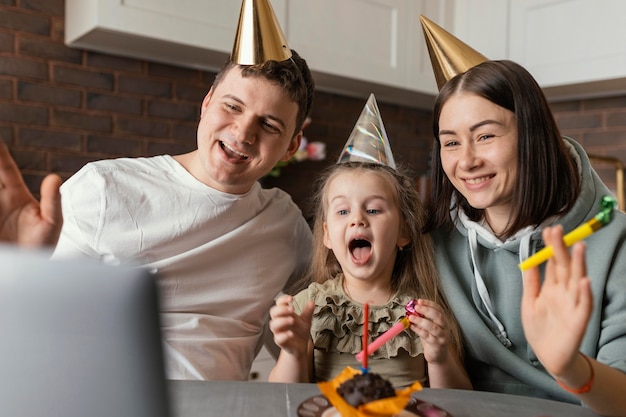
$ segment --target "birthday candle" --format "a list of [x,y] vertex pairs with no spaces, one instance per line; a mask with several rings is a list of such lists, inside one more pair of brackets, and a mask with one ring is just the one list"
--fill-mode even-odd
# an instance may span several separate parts
[[368,303],[364,303],[363,322],[363,342],[362,340],[363,352],[364,354],[361,356],[362,360],[360,360],[362,364],[362,368],[363,374],[367,373],[368,369],[368,358],[369,354],[368,341],[368,328],[369,320],[368,322],[369,311],[369,307]]

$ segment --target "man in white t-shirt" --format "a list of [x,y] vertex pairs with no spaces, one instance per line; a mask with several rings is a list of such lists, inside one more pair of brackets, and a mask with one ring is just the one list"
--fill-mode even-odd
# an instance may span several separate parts
[[173,156],[165,155],[148,158],[126,158],[89,163],[64,183],[61,189],[65,225],[52,258],[65,258],[81,254],[112,264],[132,264],[148,266],[157,272],[161,295],[162,323],[168,377],[172,379],[213,379],[246,380],[252,363],[261,346],[269,308],[277,294],[306,272],[311,250],[311,232],[299,209],[287,194],[277,189],[263,189],[258,181],[280,161],[287,161],[298,150],[302,136],[302,126],[311,109],[314,86],[307,64],[295,51],[286,48],[287,60],[269,59],[257,64],[241,65],[230,60],[220,72],[203,101],[197,135],[197,149],[187,154]]

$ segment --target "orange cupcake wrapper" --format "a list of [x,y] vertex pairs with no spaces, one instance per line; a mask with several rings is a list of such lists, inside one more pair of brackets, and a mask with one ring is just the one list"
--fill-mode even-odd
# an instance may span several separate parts
[[422,386],[418,381],[410,386],[404,389],[396,390],[396,396],[382,399],[363,404],[356,408],[347,403],[342,396],[337,393],[337,388],[345,381],[362,372],[350,367],[347,367],[331,381],[323,382],[317,384],[322,393],[334,407],[338,410],[342,417],[388,417],[400,413],[406,406],[410,399],[413,392],[421,390]]

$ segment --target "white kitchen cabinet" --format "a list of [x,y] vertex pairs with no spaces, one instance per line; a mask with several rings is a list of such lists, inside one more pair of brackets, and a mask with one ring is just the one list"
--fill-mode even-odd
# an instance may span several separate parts
[[[418,15],[423,14],[490,59],[513,59],[528,68],[552,99],[598,96],[626,91],[626,54],[623,45],[626,34],[626,27],[621,21],[626,14],[626,2],[618,0],[420,0],[270,0],[290,46],[307,59],[320,90],[366,98],[373,92],[378,100],[429,109],[437,91]],[[220,68],[231,52],[242,0],[66,0],[66,43],[70,46],[186,67],[215,71]]]
[[418,15],[424,14],[433,20],[453,24],[453,0],[315,0],[288,0],[287,35],[289,44],[305,56],[314,72],[316,80],[321,89],[365,98],[373,92],[379,101],[393,102],[416,107],[430,108],[437,90]]
[[626,48],[623,43],[626,38],[626,26],[623,19],[626,14],[626,3],[622,0],[604,0],[600,1],[580,0],[511,0],[510,29],[510,58],[525,66],[545,89],[549,96],[556,98],[568,98],[597,96],[626,91]]
[[[187,67],[211,70],[219,69],[231,52],[241,6],[241,0],[66,0],[66,26],[65,41],[69,46]],[[286,0],[273,0],[272,4],[281,25],[285,25],[286,7]]]
[[495,60],[508,58],[510,0],[459,0],[454,3],[453,22],[444,27],[464,42],[488,58]]
[[330,74],[337,74],[363,80],[378,82],[383,79],[387,84],[404,88],[408,82],[408,29],[409,19],[408,12],[410,0],[290,0],[286,31],[290,45],[301,52],[316,70]]
[[[366,98],[373,91],[379,100],[429,108],[436,89],[419,22],[419,14],[435,15],[452,23],[453,0],[272,0],[272,5],[290,45],[306,58],[313,72],[319,89]],[[241,0],[86,0],[66,0],[66,42],[69,46],[200,69],[218,70],[230,53],[235,35]]]

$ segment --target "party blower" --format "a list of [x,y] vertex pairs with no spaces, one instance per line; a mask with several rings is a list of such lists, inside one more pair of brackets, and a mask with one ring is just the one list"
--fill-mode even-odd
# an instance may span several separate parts
[[394,337],[398,335],[410,326],[410,322],[408,316],[412,315],[424,316],[415,311],[416,300],[410,300],[405,307],[406,311],[406,316],[401,319],[389,329],[368,345],[364,344],[365,349],[356,355],[356,359],[363,364],[364,369],[367,367],[367,356],[369,356]]
[[[611,196],[604,196],[600,202],[601,210],[596,216],[564,236],[563,241],[567,247],[571,246],[575,243],[584,239],[609,223],[612,217],[613,212],[617,206],[617,200]],[[541,264],[553,256],[554,251],[552,246],[547,246],[519,264],[519,268],[524,271]]]

